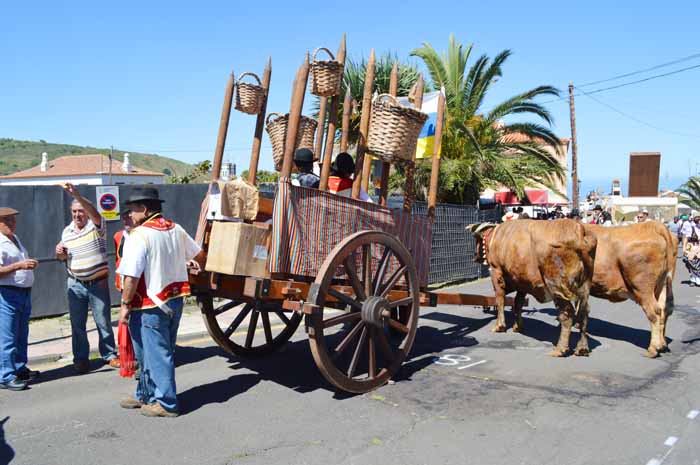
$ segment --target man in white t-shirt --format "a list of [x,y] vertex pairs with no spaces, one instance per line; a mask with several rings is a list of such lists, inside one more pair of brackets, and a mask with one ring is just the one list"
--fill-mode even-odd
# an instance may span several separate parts
[[188,262],[198,269],[203,259],[203,254],[199,246],[180,225],[164,218],[161,212],[162,201],[156,188],[134,188],[126,203],[135,226],[124,245],[123,252],[117,273],[123,277],[123,286],[120,315],[120,323],[128,324],[136,356],[141,372],[135,396],[121,400],[120,405],[124,408],[140,408],[142,414],[152,417],[176,417],[179,413],[176,389],[174,355],[178,328],[183,306],[183,297],[190,295],[187,267]]
[[0,388],[17,391],[26,389],[28,381],[37,377],[39,373],[26,367],[27,357],[29,322],[31,310],[31,290],[34,280],[33,270],[38,265],[38,261],[31,258],[15,233],[17,211],[7,207],[0,207]]

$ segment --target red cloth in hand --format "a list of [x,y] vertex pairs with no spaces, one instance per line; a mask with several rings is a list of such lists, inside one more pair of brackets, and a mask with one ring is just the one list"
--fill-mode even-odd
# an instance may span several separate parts
[[125,377],[132,377],[135,373],[135,364],[136,360],[132,342],[129,332],[128,326],[120,322],[118,326],[118,341],[119,349],[120,371],[120,376]]

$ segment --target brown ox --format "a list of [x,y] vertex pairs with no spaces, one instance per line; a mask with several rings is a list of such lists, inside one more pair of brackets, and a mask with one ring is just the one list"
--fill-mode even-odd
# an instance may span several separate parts
[[646,222],[627,226],[605,227],[594,225],[585,225],[586,230],[594,233],[598,241],[591,290],[591,295],[613,302],[620,302],[631,299],[642,307],[651,325],[651,336],[647,356],[656,357],[660,353],[668,350],[665,337],[665,326],[673,304],[672,281],[674,275],[677,256],[678,242],[662,224],[654,221]]
[[517,291],[513,308],[515,319],[513,330],[520,333],[523,327],[521,312],[527,294],[531,295],[540,302],[554,301],[557,308],[560,325],[560,336],[557,345],[552,352],[551,356],[565,356],[570,352],[569,339],[575,319],[580,322],[581,336],[574,353],[578,355],[587,355],[589,351],[586,333],[589,289],[592,275],[596,244],[595,235],[586,232],[580,223],[567,219],[550,221],[524,220],[511,221],[498,225],[472,225],[466,229],[472,232],[477,240],[477,261],[485,261],[489,265],[497,304],[497,320],[492,332],[505,332],[504,302],[506,294]]

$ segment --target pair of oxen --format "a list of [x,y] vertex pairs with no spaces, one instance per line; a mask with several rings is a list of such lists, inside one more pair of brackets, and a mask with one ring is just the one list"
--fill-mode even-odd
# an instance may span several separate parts
[[528,293],[541,303],[553,301],[557,309],[560,326],[560,337],[551,355],[561,357],[571,353],[569,340],[574,324],[580,328],[580,337],[573,353],[580,356],[589,355],[587,332],[590,295],[616,303],[631,299],[641,306],[651,325],[651,339],[646,355],[653,358],[668,350],[665,335],[666,322],[673,308],[672,282],[675,271],[678,242],[661,223],[651,221],[627,226],[611,227],[583,224],[570,218],[551,221],[531,220],[516,220],[497,225],[485,223],[467,226],[467,230],[476,237],[476,261],[489,265],[497,304],[497,319],[492,331],[501,333],[507,329],[504,313],[505,295],[516,291],[513,308],[514,317],[513,332],[523,331],[522,309]]

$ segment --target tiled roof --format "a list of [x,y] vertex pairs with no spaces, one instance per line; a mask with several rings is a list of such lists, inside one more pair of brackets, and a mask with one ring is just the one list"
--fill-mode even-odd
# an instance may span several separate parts
[[[46,171],[41,171],[40,165],[5,176],[0,176],[0,179],[7,179],[62,176],[84,176],[102,174],[109,174],[109,160],[108,156],[100,154],[91,154],[89,155],[84,155],[62,156],[48,162],[48,167]],[[139,168],[131,164],[131,170],[127,173],[122,170],[122,162],[114,159],[112,161],[112,174],[120,176],[164,176],[164,174]]]
[[[506,135],[502,138],[504,142],[509,143],[523,143],[532,141],[532,139],[526,135],[522,133],[511,133]],[[563,145],[568,146],[569,138],[559,138],[560,144]],[[543,139],[536,138],[535,141],[539,143],[543,143]]]

